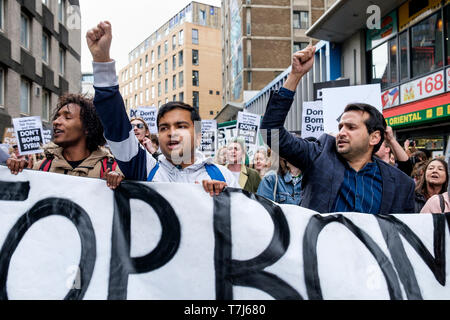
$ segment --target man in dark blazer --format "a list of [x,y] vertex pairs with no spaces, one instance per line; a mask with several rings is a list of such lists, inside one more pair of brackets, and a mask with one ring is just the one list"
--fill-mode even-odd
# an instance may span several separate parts
[[272,129],[267,131],[267,141],[279,141],[279,155],[300,169],[304,173],[302,185],[303,195],[301,206],[322,213],[345,212],[359,212],[377,214],[406,213],[414,213],[414,181],[401,171],[373,156],[379,149],[384,140],[386,125],[385,119],[380,112],[373,107],[365,104],[352,104],[347,107],[340,120],[339,127],[339,132],[336,137],[324,134],[315,142],[311,142],[304,139],[293,137],[284,127],[285,120],[292,104],[295,91],[302,77],[311,70],[314,60],[315,47],[309,47],[294,54],[293,59],[292,70],[283,88],[271,95],[261,129]]

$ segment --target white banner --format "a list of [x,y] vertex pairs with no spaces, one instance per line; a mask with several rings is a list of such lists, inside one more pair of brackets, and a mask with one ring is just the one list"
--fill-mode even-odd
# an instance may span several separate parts
[[240,112],[238,114],[237,123],[238,137],[239,137],[245,140],[247,149],[247,154],[250,161],[253,161],[254,155],[258,146],[259,130],[261,122],[261,116],[256,114]]
[[324,132],[324,125],[323,110],[322,101],[317,101],[313,102],[303,102],[302,129],[302,138],[306,138],[310,137],[319,138]]
[[200,151],[206,154],[211,156],[215,154],[217,146],[217,121],[215,120],[202,120],[201,123],[201,132],[202,136],[201,140]]
[[381,89],[380,84],[374,84],[372,85],[366,85],[323,89],[323,101],[324,123],[324,128],[326,133],[337,133],[340,119],[347,105],[351,103],[362,103],[371,105],[376,108],[382,113]]
[[43,130],[41,119],[38,115],[34,117],[30,117],[18,118],[13,119],[13,123],[15,134],[17,138],[18,142],[18,146],[20,155],[27,155],[41,153],[43,152],[42,148],[41,148],[44,143]]
[[271,202],[233,188],[212,199],[199,185],[124,182],[113,194],[102,180],[74,177],[27,170],[15,177],[4,167],[0,166],[0,299],[162,299],[166,300],[299,299],[450,299],[449,268],[449,215],[403,215],[381,216],[365,214],[346,214],[320,215],[301,207],[288,205],[278,206]]

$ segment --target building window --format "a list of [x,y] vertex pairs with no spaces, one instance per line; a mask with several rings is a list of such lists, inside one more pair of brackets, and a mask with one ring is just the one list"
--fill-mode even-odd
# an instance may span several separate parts
[[139,71],[142,72],[143,66],[142,58],[141,60],[140,58],[139,65]]
[[197,29],[192,29],[192,44],[197,44],[198,46],[199,42],[199,34]]
[[161,86],[161,82],[159,82],[158,85],[158,97],[160,97],[162,93]]
[[446,41],[446,45],[447,51],[446,49],[447,55],[447,60],[446,64],[449,65],[450,65],[450,39],[449,41],[450,35],[450,5],[447,5],[445,9],[445,17],[446,33],[446,37],[445,35]]
[[308,42],[294,42],[293,48],[293,52],[297,52],[302,50],[306,48],[309,44]]
[[183,66],[183,58],[184,60],[183,55],[183,50],[181,50],[178,54],[179,65],[180,67]]
[[50,59],[50,37],[45,33],[43,33],[42,40],[42,60],[46,63],[48,64]]
[[294,11],[293,16],[293,27],[296,29],[308,29],[309,27],[309,13],[306,11]]
[[143,103],[143,92],[140,92],[139,97],[140,105],[144,104]]
[[409,78],[409,71],[408,50],[408,32],[403,32],[399,37],[400,60],[400,78],[401,80],[405,80]]
[[199,11],[199,23],[202,25],[206,25],[206,11],[201,9]]
[[3,30],[5,28],[4,25],[4,0],[0,0],[0,30]]
[[168,92],[169,83],[168,85],[168,79],[165,79],[165,84],[164,91],[166,95]]
[[179,100],[180,102],[184,102],[184,92],[180,92],[179,95]]
[[66,65],[65,61],[65,57],[66,53],[64,49],[60,48],[59,51],[59,71],[60,75],[64,76],[65,74],[65,65]]
[[390,81],[388,81],[392,84],[398,82],[398,77],[397,58],[397,54],[398,50],[397,39],[395,38],[389,41],[389,55],[390,63],[389,61],[390,67]]
[[182,88],[184,84],[184,74],[182,70],[179,74],[179,88]]
[[179,32],[179,45],[183,45],[184,41],[184,32],[185,31],[181,30]]
[[166,105],[169,101],[169,99],[167,97],[165,100]]
[[168,73],[168,60],[166,59],[164,63],[164,70],[166,76]]
[[216,95],[220,96],[218,95],[220,95],[220,91],[216,91]]
[[158,59],[158,61],[161,57],[161,46],[159,45],[157,49]]
[[176,97],[178,96],[174,95],[173,96],[173,102],[177,101],[176,100]]
[[136,93],[134,100],[134,104],[136,108],[138,105],[138,95]]
[[198,110],[199,108],[199,92],[197,91],[193,91],[193,102],[192,106],[196,109]]
[[176,48],[176,43],[177,45],[176,40],[176,35],[173,35],[172,38],[172,50],[175,50]]
[[31,90],[31,86],[29,82],[25,79],[21,79],[20,96],[20,112],[23,114],[29,115],[30,113]]
[[372,66],[371,70],[372,74],[371,78],[371,83],[381,83],[382,89],[386,87],[388,83],[388,61],[389,63],[388,54],[388,45],[386,41],[385,43],[376,48],[372,50]]
[[209,94],[212,95],[213,95],[213,90],[209,90]]
[[145,84],[148,85],[149,83],[149,72],[146,72],[145,77],[146,81],[145,79]]
[[199,86],[199,71],[193,71],[192,75],[193,83],[192,81],[193,86]]
[[158,64],[158,78],[162,77],[161,76],[161,64]]
[[152,51],[151,54],[151,63],[153,64],[155,62],[155,58],[154,51]]
[[173,75],[172,89],[175,90],[176,90],[176,75]]
[[145,94],[146,92],[146,101],[149,101],[149,89],[146,89]]
[[2,68],[1,70],[0,68],[0,106],[3,107],[4,107],[5,103],[4,104],[5,81],[5,73]]
[[155,88],[156,87],[152,86],[152,89],[151,96],[153,100],[155,97]]
[[50,107],[51,104],[50,99],[50,93],[47,91],[43,91],[42,98],[42,120],[47,121],[49,121]]
[[152,83],[155,79],[155,71],[153,67],[151,70],[151,75]]
[[58,0],[58,20],[63,24],[65,24],[65,11],[66,13],[65,4],[65,0]]
[[443,45],[442,41],[443,23],[441,16],[441,12],[438,12],[411,28],[411,50],[412,78],[429,72],[443,66],[442,53]]
[[192,64],[197,66],[198,64],[199,66],[199,54],[198,50],[193,49],[192,52]]
[[147,68],[149,64],[148,61],[148,55],[146,55],[145,58],[145,67]]
[[24,48],[29,49],[29,45],[30,25],[30,19],[23,14],[21,16],[21,44]]
[[168,53],[168,41],[165,41],[164,46],[164,54],[167,55]]
[[143,78],[141,75],[139,78],[139,87],[142,88],[143,86]]
[[176,69],[176,55],[173,55],[172,60],[172,68],[174,72]]

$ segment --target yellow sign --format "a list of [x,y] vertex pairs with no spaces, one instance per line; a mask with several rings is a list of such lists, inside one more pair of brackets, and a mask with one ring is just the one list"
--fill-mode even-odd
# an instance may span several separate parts
[[[419,20],[433,12],[435,10],[441,8],[441,0],[428,0],[428,5],[422,8],[418,7],[419,1],[409,0],[405,3],[399,7],[399,31],[403,30],[412,24],[413,24]],[[446,1],[449,2],[449,0]]]
[[393,126],[403,124],[420,121],[422,120],[422,118],[419,111],[414,113],[406,114],[407,115],[402,115],[394,117],[387,119],[387,121],[389,126]]

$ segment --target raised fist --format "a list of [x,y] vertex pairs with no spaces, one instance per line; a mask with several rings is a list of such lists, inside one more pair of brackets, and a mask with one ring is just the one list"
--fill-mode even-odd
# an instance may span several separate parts
[[88,46],[93,58],[94,62],[108,62],[112,61],[110,57],[110,50],[112,39],[112,30],[111,25],[108,21],[104,21],[99,23],[96,27],[88,31],[86,35],[87,42]]
[[309,72],[311,69],[314,63],[314,59],[316,48],[317,47],[313,46],[309,45],[309,46],[302,50],[295,53],[294,53],[293,57],[292,70],[291,74],[302,76]]

